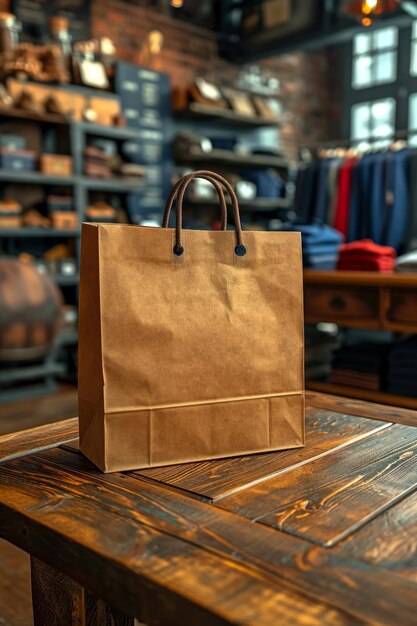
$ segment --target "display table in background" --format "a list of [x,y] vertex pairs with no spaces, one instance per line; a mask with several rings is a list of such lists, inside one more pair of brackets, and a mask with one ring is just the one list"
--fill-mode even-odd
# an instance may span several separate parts
[[[388,274],[373,272],[327,271],[305,270],[304,277],[305,321],[309,324],[316,324],[320,322],[333,322],[343,327],[373,330],[384,330],[400,333],[417,333],[417,274],[394,273]],[[381,391],[375,391],[344,386],[321,381],[307,380],[306,386],[313,390],[417,409],[417,399],[394,395]]]
[[291,624],[302,626],[366,624],[409,626],[416,623],[417,571],[417,412],[307,392],[306,448],[124,473],[102,474],[78,451],[75,419],[0,438],[0,536],[31,554],[32,580],[35,625],[134,625],[133,617],[153,626],[250,624],[254,625]]

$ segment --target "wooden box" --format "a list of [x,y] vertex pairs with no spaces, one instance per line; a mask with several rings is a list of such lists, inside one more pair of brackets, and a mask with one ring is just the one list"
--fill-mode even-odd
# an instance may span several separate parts
[[72,157],[66,155],[48,154],[44,154],[40,156],[40,171],[46,175],[67,176],[72,176]]
[[69,211],[54,211],[50,217],[52,226],[57,229],[76,229],[78,225],[78,217],[77,213]]

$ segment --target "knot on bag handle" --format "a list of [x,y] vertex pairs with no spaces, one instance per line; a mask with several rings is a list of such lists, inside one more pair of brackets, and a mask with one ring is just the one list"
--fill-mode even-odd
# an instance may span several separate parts
[[235,254],[239,256],[244,256],[247,250],[243,243],[238,201],[235,193],[229,182],[222,176],[214,172],[206,170],[198,170],[187,175],[182,178],[176,183],[171,192],[167,201],[162,226],[168,227],[169,218],[176,195],[176,220],[174,254],[181,256],[184,252],[184,248],[182,244],[182,233],[183,201],[187,188],[194,178],[201,178],[207,180],[212,183],[216,190],[218,195],[222,212],[222,230],[226,230],[227,226],[227,205],[221,185],[225,187],[228,192],[231,199],[233,213],[236,230],[236,239]]

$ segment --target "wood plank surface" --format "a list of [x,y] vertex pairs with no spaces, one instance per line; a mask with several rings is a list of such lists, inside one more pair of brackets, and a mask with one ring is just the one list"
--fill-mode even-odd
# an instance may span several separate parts
[[218,505],[228,510],[324,546],[332,546],[417,487],[417,429],[399,425],[394,425],[350,446],[348,450],[343,449],[299,467],[219,501]]
[[78,418],[71,418],[66,420],[44,425],[23,431],[15,432],[0,437],[0,463],[34,452],[51,448],[64,443],[68,443],[78,436]]
[[73,386],[61,385],[56,393],[36,398],[32,398],[10,403],[0,404],[0,435],[36,427],[45,424],[53,423],[59,420],[64,420],[69,419],[77,415],[77,389]]
[[[103,476],[103,484],[96,484],[92,477],[92,471],[84,477],[58,469],[54,472],[39,459],[24,456],[0,467],[1,494],[0,515],[0,533],[9,540],[20,545],[53,567],[57,567],[68,576],[98,595],[105,590],[107,601],[121,611],[157,626],[184,626],[184,615],[188,624],[210,625],[243,624],[265,626],[287,623],[314,626],[364,624],[363,620],[294,591],[281,580],[272,581],[268,576],[235,560],[202,548],[171,533],[159,531],[150,525],[134,520],[135,510],[128,508],[130,493],[122,490],[119,501],[112,504],[105,485],[118,478]],[[401,603],[393,603],[396,613],[401,615],[395,623],[405,625],[411,614],[411,589],[406,581],[402,581]],[[196,505],[215,508],[184,498]],[[61,456],[73,454],[60,451]],[[389,581],[382,581],[387,588]]]
[[[417,399],[409,396],[393,394],[383,391],[363,388],[321,380],[315,380],[311,379],[306,381],[306,386],[308,390],[340,396],[343,398],[352,398],[363,401],[385,405],[389,407],[399,407],[416,412],[417,408]],[[414,415],[414,425],[416,425],[416,420]],[[407,332],[406,328],[403,332]],[[417,332],[417,327],[415,330]]]
[[412,289],[417,287],[417,274],[412,272],[408,273],[385,273],[358,271],[349,271],[335,270],[331,271],[315,270],[305,270],[303,273],[305,284],[337,285],[354,285],[384,287],[404,287]]
[[234,493],[278,474],[290,467],[298,466],[309,461],[313,458],[327,454],[332,450],[343,447],[388,426],[387,422],[377,422],[353,416],[338,414],[328,411],[306,408],[306,444],[304,448],[215,460],[140,470],[136,472],[139,476],[149,478],[204,497],[213,501]]
[[413,492],[377,517],[364,527],[343,541],[337,548],[338,553],[380,566],[417,582],[417,492]]
[[307,406],[319,408],[344,414],[354,415],[379,420],[383,420],[395,423],[412,426],[417,426],[417,411],[408,409],[371,402],[367,402],[350,398],[337,396],[308,390],[305,395]]
[[[77,576],[81,584],[94,584],[93,592],[98,593],[105,574],[108,602],[146,621],[147,608],[155,601],[156,585],[159,600],[164,590],[175,595],[171,600],[177,609],[191,611],[189,622],[201,615],[192,611],[193,602],[218,614],[225,609],[232,623],[276,623],[331,624],[366,622],[391,626],[409,625],[415,613],[415,585],[399,577],[349,559],[262,525],[256,524],[207,504],[128,474],[103,475],[81,455],[59,450],[50,450],[34,457],[25,457],[0,467],[0,502],[0,532],[26,549],[31,548],[51,561],[55,559],[69,576]],[[300,607],[300,613],[288,608],[287,589],[318,601],[317,613],[312,617],[308,605]],[[143,611],[139,612],[139,581],[147,590]],[[232,593],[236,572],[250,576],[239,581],[239,593]],[[271,585],[277,585],[283,597],[271,595]],[[271,604],[279,604],[284,613],[272,612]],[[328,612],[325,603],[339,608],[339,612]],[[112,579],[120,594],[113,599]],[[168,541],[169,537],[179,542],[172,546]],[[183,603],[185,593],[192,605]],[[133,600],[128,591],[135,589]],[[174,618],[169,612],[164,617]]]

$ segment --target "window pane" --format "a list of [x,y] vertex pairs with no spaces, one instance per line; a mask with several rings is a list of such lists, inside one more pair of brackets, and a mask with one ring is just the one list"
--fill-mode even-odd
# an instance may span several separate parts
[[413,41],[411,44],[410,66],[410,74],[416,77],[417,73],[417,41]]
[[375,83],[385,83],[395,81],[396,77],[396,66],[397,54],[394,50],[390,52],[385,52],[378,54],[375,58],[374,79]]
[[353,106],[351,110],[351,137],[354,139],[367,139],[370,135],[370,103],[362,103]]
[[361,88],[372,84],[372,57],[365,55],[357,57],[353,59],[353,74],[352,83],[353,87],[357,88]]
[[417,20],[414,20],[412,24],[412,38],[415,39],[417,38]]
[[354,45],[353,49],[355,54],[361,54],[365,53],[369,51],[371,46],[371,34],[364,34],[360,33],[354,37]]
[[[409,130],[413,131],[417,130],[417,94],[411,94],[409,98],[409,109],[408,126]],[[417,146],[417,134],[413,134],[408,137],[408,143],[413,146]]]
[[415,93],[416,94],[411,94],[409,98],[409,119],[408,128],[411,130],[417,130],[417,94]]
[[387,28],[382,28],[374,32],[373,37],[373,49],[393,48],[397,46],[397,37],[398,29],[395,27],[389,27]]
[[395,124],[395,101],[391,98],[387,98],[387,99],[376,101],[371,105],[371,114],[372,136],[384,138],[394,134]]

